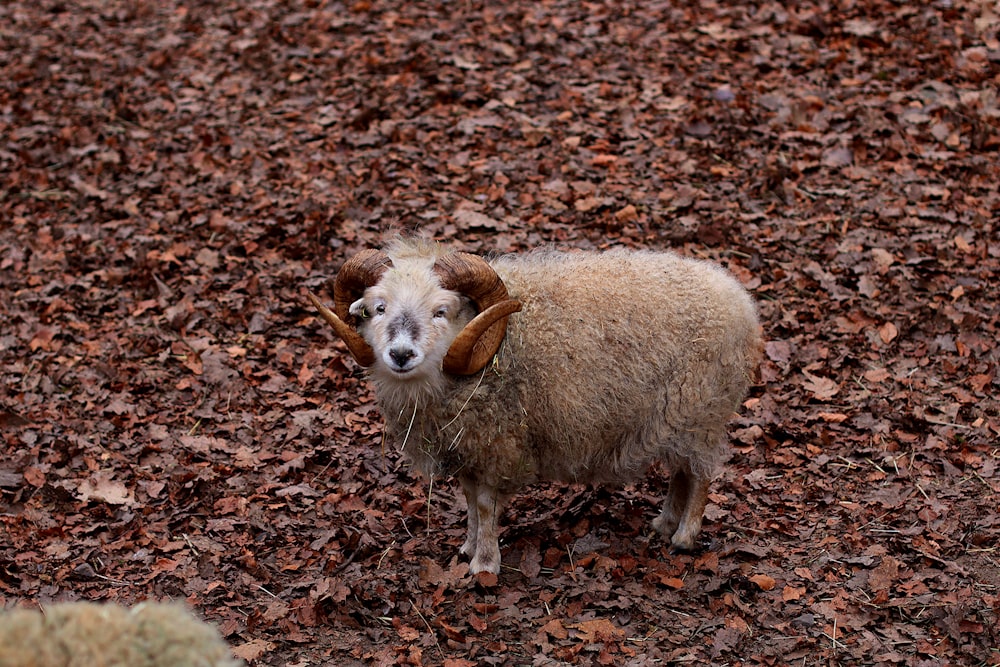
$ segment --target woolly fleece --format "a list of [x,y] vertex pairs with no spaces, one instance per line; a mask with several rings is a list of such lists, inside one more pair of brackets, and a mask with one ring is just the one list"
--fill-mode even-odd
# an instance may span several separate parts
[[114,605],[76,602],[56,604],[46,607],[44,612],[24,609],[13,609],[0,612],[0,667],[237,667],[244,664],[233,658],[228,647],[213,627],[199,620],[179,604],[144,603],[129,609]]

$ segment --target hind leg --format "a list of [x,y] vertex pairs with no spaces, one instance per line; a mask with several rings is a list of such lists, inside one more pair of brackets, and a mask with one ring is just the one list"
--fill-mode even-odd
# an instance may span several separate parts
[[472,560],[475,556],[479,522],[476,508],[477,504],[477,487],[475,483],[462,477],[460,481],[467,504],[467,536],[465,541],[460,549],[460,553]]
[[660,515],[653,522],[654,529],[666,538],[669,538],[673,547],[683,550],[692,550],[695,546],[695,541],[700,531],[710,483],[710,478],[694,474],[684,465],[679,465],[672,474],[668,495],[664,502]]

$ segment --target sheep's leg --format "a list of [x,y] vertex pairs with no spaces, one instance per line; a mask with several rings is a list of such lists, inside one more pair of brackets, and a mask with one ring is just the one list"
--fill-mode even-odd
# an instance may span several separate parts
[[669,538],[673,535],[680,523],[687,501],[689,490],[689,476],[683,468],[679,467],[672,472],[667,497],[664,501],[660,515],[653,522],[653,528],[664,537]]
[[460,479],[463,491],[467,504],[467,536],[465,541],[460,549],[460,553],[474,560],[476,552],[476,546],[479,527],[479,515],[477,509],[477,485],[470,480],[464,479]]
[[479,484],[476,491],[474,507],[477,515],[477,529],[475,551],[470,564],[470,573],[489,572],[500,574],[500,555],[498,541],[498,522],[502,501],[495,489],[487,485]]
[[681,466],[672,475],[668,496],[663,505],[661,513],[653,522],[653,526],[663,537],[669,537],[673,547],[683,550],[690,550],[694,548],[697,535],[700,531],[710,483],[710,478],[697,475]]

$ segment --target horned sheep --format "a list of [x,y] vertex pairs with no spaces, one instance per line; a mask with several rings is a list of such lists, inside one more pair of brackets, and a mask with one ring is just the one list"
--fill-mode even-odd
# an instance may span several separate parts
[[83,602],[64,603],[47,606],[44,610],[12,609],[0,611],[0,667],[117,667],[239,667],[245,663],[235,659],[216,629],[198,619],[182,605],[171,603],[142,603],[130,608],[115,605]]
[[468,503],[468,535],[460,552],[471,558],[470,572],[499,572],[498,516],[505,500],[524,486],[542,479],[574,483],[624,483],[643,475],[653,461],[665,461],[671,472],[668,496],[652,526],[678,549],[693,549],[701,527],[709,486],[727,455],[725,424],[742,402],[758,363],[761,345],[756,307],[745,289],[720,266],[666,252],[615,250],[599,252],[540,250],[487,260],[475,255],[450,251],[428,241],[398,238],[382,250],[368,249],[349,259],[335,277],[333,313],[310,292],[309,297],[372,380],[389,437],[423,476],[456,476]]

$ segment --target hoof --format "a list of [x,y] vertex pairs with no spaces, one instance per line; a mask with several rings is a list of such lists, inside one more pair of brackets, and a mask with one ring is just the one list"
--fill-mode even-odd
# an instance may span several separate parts
[[675,520],[668,520],[661,516],[659,516],[652,521],[652,528],[658,533],[664,537],[669,537],[673,535],[677,529],[679,522]]
[[490,573],[498,576],[500,572],[500,563],[499,558],[495,560],[475,557],[471,561],[469,570],[471,575],[477,575],[481,573]]

